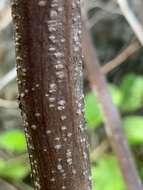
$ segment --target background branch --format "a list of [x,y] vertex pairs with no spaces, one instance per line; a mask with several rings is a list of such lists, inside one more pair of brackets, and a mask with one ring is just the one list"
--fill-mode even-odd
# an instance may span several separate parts
[[14,68],[8,72],[4,77],[0,79],[0,90],[1,90],[6,86],[13,80],[16,78],[16,68]]
[[115,68],[121,64],[128,58],[138,50],[141,48],[141,47],[138,41],[135,41],[131,43],[127,48],[122,51],[124,52],[122,52],[118,55],[112,60],[107,63],[103,66],[102,65],[101,69],[104,74],[106,74],[111,71]]
[[87,69],[89,79],[91,87],[93,91],[97,96],[98,99],[101,106],[101,110],[103,114],[105,122],[105,129],[111,145],[117,157],[117,159],[119,163],[126,186],[128,190],[142,190],[142,184],[137,172],[137,170],[129,147],[126,139],[122,130],[122,124],[120,116],[116,108],[113,103],[110,95],[108,91],[106,80],[104,76],[101,71],[99,64],[99,61],[97,57],[96,52],[92,43],[92,40],[89,34],[90,30],[87,21],[87,17],[85,13],[84,6],[82,7],[82,12],[83,20],[85,28],[83,30],[83,50],[85,57],[85,61]]
[[120,7],[122,12],[123,12],[123,14],[131,27],[138,39],[143,46],[143,28],[139,21],[138,20],[133,12],[129,6],[128,1],[126,0],[117,0],[118,3]]

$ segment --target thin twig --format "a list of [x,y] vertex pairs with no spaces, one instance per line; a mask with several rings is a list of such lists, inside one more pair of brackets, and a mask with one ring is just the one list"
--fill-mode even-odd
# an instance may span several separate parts
[[122,14],[118,7],[116,7],[117,3],[113,0],[108,1],[107,3],[101,2],[101,0],[97,0],[99,1],[95,0],[95,1],[89,0],[85,0],[86,6],[87,11],[91,11],[90,10],[95,8],[99,8],[103,10],[112,14]]
[[18,190],[14,185],[9,183],[9,182],[2,178],[0,178],[0,188],[3,189],[16,190]]
[[9,7],[7,8],[6,6],[4,9],[0,10],[0,32],[6,28],[11,22],[12,18],[11,20],[11,11]]
[[33,190],[33,188],[25,183],[21,181],[15,181],[17,182],[13,182],[13,185],[19,190]]
[[91,8],[97,8],[95,7],[101,8],[102,11],[101,11],[97,13],[95,12],[93,16],[90,18],[89,23],[89,24],[91,28],[101,20],[107,18],[105,19],[109,18],[108,19],[113,17],[113,14],[120,15],[122,14],[119,9],[118,11],[117,8],[116,9],[115,4],[110,3],[112,2],[107,3],[103,3],[99,2],[101,3],[96,3],[92,5],[93,7]]
[[4,77],[0,79],[0,90],[1,90],[8,84],[13,80],[16,78],[16,70],[14,67],[12,70],[7,73]]
[[91,161],[95,161],[96,160],[102,155],[103,155],[108,148],[109,145],[108,144],[107,140],[105,140],[102,142],[101,143],[97,148],[92,151],[94,152],[91,152],[90,157]]
[[85,27],[83,30],[83,50],[85,57],[85,61],[87,69],[89,79],[91,87],[93,91],[97,96],[98,99],[101,106],[101,110],[103,114],[105,123],[105,129],[110,142],[117,157],[121,170],[127,189],[128,190],[141,190],[143,189],[141,181],[138,175],[136,167],[129,147],[126,139],[122,130],[122,124],[120,116],[116,108],[113,103],[109,92],[107,86],[106,80],[104,76],[101,71],[99,64],[99,61],[97,57],[96,52],[92,43],[92,40],[90,35],[89,34],[90,30],[86,21],[87,21],[87,17],[84,11],[83,10],[82,14]]
[[128,1],[126,0],[117,0],[118,3],[120,7],[123,14],[131,27],[138,39],[143,46],[143,28],[139,21],[138,20],[133,12],[129,6]]
[[18,107],[18,103],[17,102],[13,100],[13,101],[10,100],[0,99],[0,107],[10,109],[17,109]]
[[108,73],[121,64],[128,58],[138,50],[141,48],[141,47],[138,41],[134,41],[136,42],[133,42],[116,57],[114,59],[107,63],[103,66],[102,67],[101,69],[104,74],[107,74]]

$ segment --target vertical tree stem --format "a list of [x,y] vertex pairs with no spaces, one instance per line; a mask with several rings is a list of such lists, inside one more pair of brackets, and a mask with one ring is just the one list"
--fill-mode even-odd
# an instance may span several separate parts
[[81,44],[80,35],[81,29],[80,5],[79,0],[12,0],[12,13],[15,32],[16,55],[17,65],[18,82],[20,105],[25,125],[25,131],[27,139],[29,155],[31,164],[35,190],[54,190],[63,189],[72,190],[86,190],[90,189],[89,169],[89,164],[86,138],[84,130],[84,122],[82,110],[83,106],[82,77]]

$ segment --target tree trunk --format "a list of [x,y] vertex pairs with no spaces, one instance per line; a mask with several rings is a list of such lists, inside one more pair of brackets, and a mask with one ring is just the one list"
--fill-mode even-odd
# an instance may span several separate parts
[[75,190],[86,190],[90,189],[89,164],[86,137],[84,129],[83,108],[82,75],[81,46],[81,28],[80,5],[79,0],[12,0],[12,13],[15,33],[16,55],[17,64],[18,82],[20,106],[25,126],[25,132],[27,139],[28,148],[35,190],[56,190],[60,189]]

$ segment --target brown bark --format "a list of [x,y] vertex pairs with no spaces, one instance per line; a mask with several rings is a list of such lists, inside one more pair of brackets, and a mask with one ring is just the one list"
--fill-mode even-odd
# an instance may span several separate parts
[[30,160],[35,189],[48,190],[56,190],[60,189],[75,190],[86,190],[90,189],[89,169],[89,164],[86,139],[84,128],[84,123],[82,110],[83,106],[82,77],[81,45],[80,38],[81,29],[80,6],[79,1],[75,0],[12,0],[12,13],[15,32],[16,56],[17,64],[18,82],[20,105],[25,125],[25,131],[27,139]]

